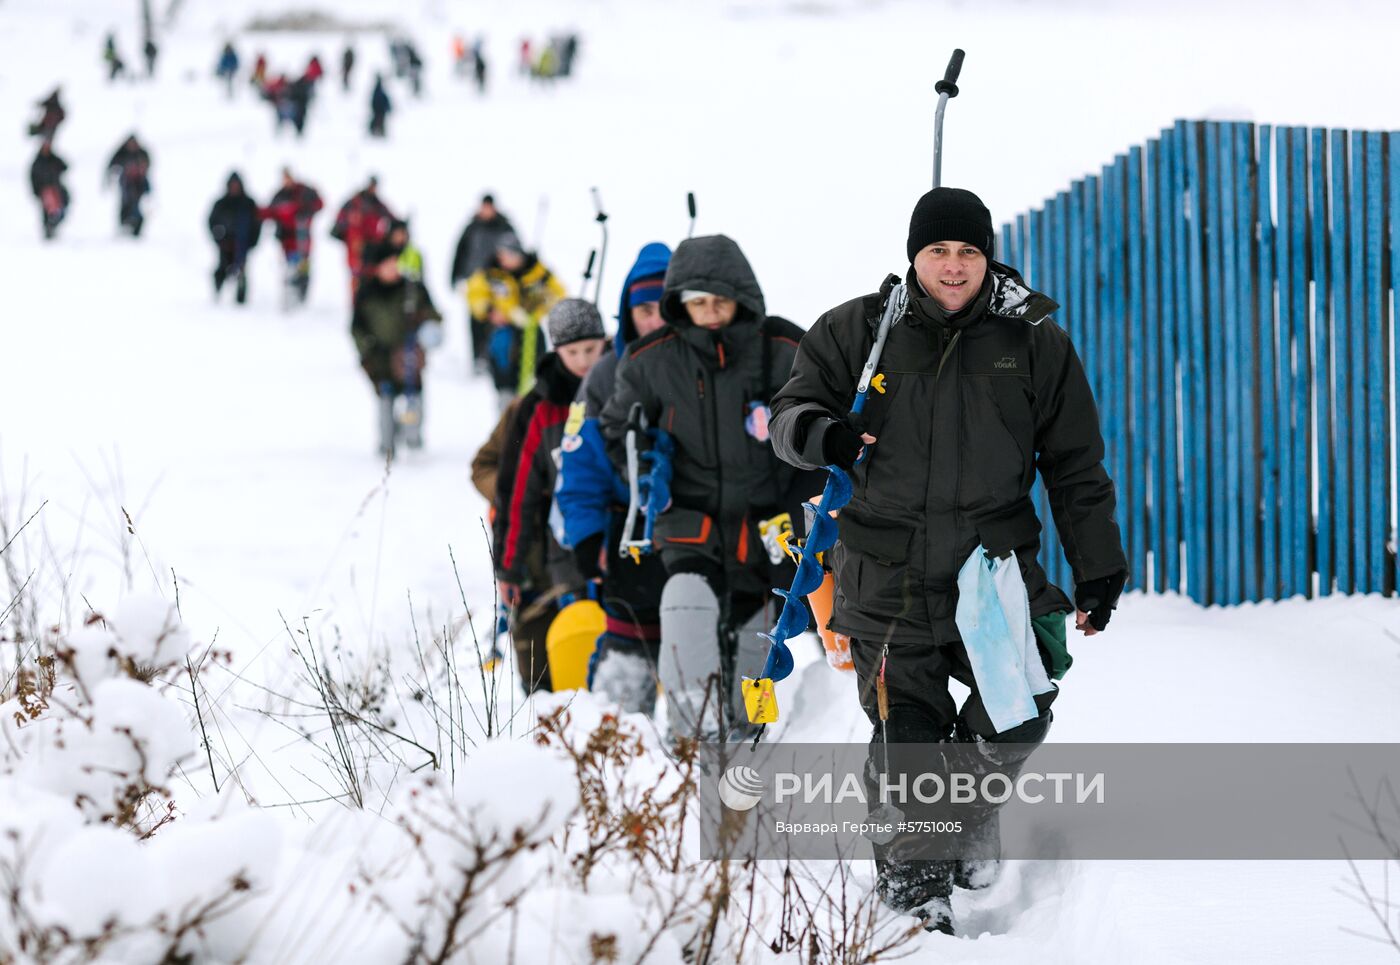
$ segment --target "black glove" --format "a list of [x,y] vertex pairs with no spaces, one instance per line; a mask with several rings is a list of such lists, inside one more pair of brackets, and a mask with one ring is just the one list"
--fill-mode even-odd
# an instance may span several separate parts
[[603,574],[600,559],[603,543],[603,532],[601,531],[579,542],[573,549],[575,564],[581,576],[586,580],[590,581],[600,579]]
[[1125,584],[1127,573],[1121,571],[1114,574],[1085,582],[1076,586],[1075,603],[1078,610],[1088,615],[1090,625],[1097,631],[1103,631],[1107,625]]
[[837,466],[848,471],[853,468],[864,444],[860,435],[842,422],[834,422],[827,426],[822,438],[822,456],[824,464]]

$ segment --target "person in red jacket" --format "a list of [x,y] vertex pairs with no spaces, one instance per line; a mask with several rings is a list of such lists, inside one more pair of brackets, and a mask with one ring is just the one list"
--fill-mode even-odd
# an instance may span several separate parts
[[366,245],[383,239],[395,217],[377,194],[377,177],[371,176],[365,188],[355,194],[339,209],[330,235],[345,244],[347,261],[350,272],[352,298],[357,290],[363,273],[362,252]]
[[276,237],[282,246],[287,265],[287,287],[284,305],[288,308],[292,302],[304,303],[309,289],[312,219],[324,206],[321,198],[315,189],[296,180],[289,169],[284,168],[282,186],[266,207],[259,210],[260,218],[274,222]]

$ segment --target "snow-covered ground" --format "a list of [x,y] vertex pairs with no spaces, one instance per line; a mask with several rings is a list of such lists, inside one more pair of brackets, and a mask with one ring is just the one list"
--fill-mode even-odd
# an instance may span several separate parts
[[[697,192],[700,233],[727,232],[749,252],[772,310],[803,323],[900,267],[908,210],[928,180],[932,86],[953,46],[968,50],[963,95],[949,107],[945,182],[975,188],[1004,220],[1180,117],[1210,116],[1383,129],[1394,127],[1392,47],[1400,16],[1385,4],[1078,3],[794,3],[338,1],[340,16],[403,22],[429,62],[422,101],[396,83],[388,142],[364,138],[370,73],[388,60],[379,36],[362,35],[356,89],[346,96],[329,77],[313,107],[305,140],[273,135],[271,110],[241,84],[230,102],[210,75],[222,39],[232,35],[246,66],[261,48],[277,70],[295,71],[317,50],[332,75],[345,34],[252,36],[238,30],[252,12],[279,4],[185,0],[163,41],[158,83],[105,84],[99,52],[109,28],[134,66],[136,3],[50,0],[0,10],[0,287],[8,294],[0,338],[0,493],[10,530],[44,507],[8,553],[22,579],[34,569],[41,624],[64,623],[139,593],[174,600],[195,642],[229,651],[229,663],[207,671],[221,780],[236,766],[239,793],[213,794],[199,756],[187,759],[173,793],[182,817],[141,847],[71,837],[48,894],[77,917],[102,906],[73,870],[112,871],[107,890],[121,890],[136,866],[178,892],[182,847],[204,840],[217,864],[230,856],[198,833],[205,817],[233,809],[271,895],[306,876],[307,908],[266,908],[258,951],[279,961],[373,961],[392,945],[363,918],[303,923],[343,885],[359,856],[390,854],[382,821],[319,799],[339,792],[322,753],[264,712],[301,670],[290,643],[314,639],[348,678],[404,684],[415,626],[424,641],[472,609],[480,636],[490,633],[492,596],[481,501],[467,480],[467,462],[494,422],[494,392],[466,374],[463,306],[446,284],[452,245],[479,193],[489,190],[572,288],[597,240],[588,188],[597,185],[612,217],[604,307],[641,243],[685,236],[685,192]],[[1070,741],[1400,741],[1400,614],[1391,599],[1335,599],[1204,610],[1182,600],[1130,596],[1106,635],[1079,643],[1051,739]],[[1380,933],[1350,894],[1343,863],[1068,862],[1012,865],[996,888],[959,907],[963,937],[922,936],[911,961],[1232,962],[1394,961],[1400,953],[1350,932]],[[428,370],[427,449],[386,468],[373,456],[373,403],[348,339],[347,270],[321,215],[310,305],[289,315],[278,308],[279,251],[268,237],[253,258],[250,306],[211,305],[205,214],[231,168],[265,201],[284,163],[318,188],[332,211],[374,171],[389,205],[411,215],[434,296],[449,318],[448,339]],[[27,182],[31,105],[61,81],[69,117],[56,140],[75,200],[58,242],[42,245]],[[864,740],[851,680],[812,661],[782,693],[787,739]],[[152,148],[155,191],[141,241],[115,236],[116,196],[101,189],[103,164],[131,129]],[[533,88],[513,73],[517,38],[574,27],[584,35],[579,76],[552,89]],[[576,961],[578,897],[559,889],[533,910],[536,948]],[[484,100],[450,75],[446,54],[454,30],[488,33],[493,89]],[[388,786],[367,812],[397,814],[399,790]],[[586,914],[622,923],[627,912],[595,898]],[[491,937],[474,960],[497,961]]]

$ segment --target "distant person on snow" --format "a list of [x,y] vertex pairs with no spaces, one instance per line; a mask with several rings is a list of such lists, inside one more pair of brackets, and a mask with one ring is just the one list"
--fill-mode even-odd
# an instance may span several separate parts
[[408,67],[408,76],[412,92],[415,98],[422,96],[422,76],[424,63],[415,45],[410,42],[405,42],[405,49]]
[[147,37],[143,46],[143,52],[146,68],[146,75],[148,79],[153,78],[158,54],[158,47],[152,38]]
[[267,83],[267,75],[268,63],[265,54],[259,53],[255,60],[254,66],[250,75],[250,83],[262,93]]
[[324,69],[318,55],[313,54],[310,58],[302,76],[306,80],[314,87],[324,75]]
[[109,83],[114,81],[120,76],[124,75],[126,71],[125,63],[117,52],[115,34],[109,33],[106,37],[103,53],[103,60],[107,66]]
[[380,241],[386,235],[394,216],[377,194],[378,182],[376,177],[371,176],[366,186],[344,203],[337,213],[330,235],[345,244],[347,263],[350,273],[352,298],[360,283],[363,267],[369,267],[362,262],[362,252],[368,244]]
[[475,40],[472,47],[473,69],[475,81],[479,95],[486,95],[488,65],[484,53],[484,37],[478,36]]
[[563,286],[548,268],[532,253],[525,252],[518,239],[512,234],[499,238],[492,264],[472,274],[467,284],[468,307],[473,319],[484,321],[490,328],[488,359],[502,409],[514,396],[526,394],[534,384],[536,364],[544,352],[544,335],[540,322],[555,303],[567,294]]
[[315,189],[296,180],[289,169],[284,169],[281,187],[273,197],[267,207],[259,210],[260,217],[274,222],[276,237],[282,246],[287,265],[285,306],[306,301],[310,283],[312,238],[311,227],[314,216],[323,208],[322,199]]
[[286,86],[286,96],[290,119],[299,138],[303,136],[310,102],[313,94],[314,82],[304,76]]
[[349,92],[351,84],[351,79],[356,58],[355,50],[353,46],[347,43],[342,53],[341,60],[341,78],[343,91]]
[[247,288],[246,262],[248,254],[256,245],[260,237],[262,226],[257,205],[246,193],[240,175],[235,171],[228,176],[225,194],[214,203],[208,218],[209,231],[217,247],[219,260],[213,275],[215,296],[218,297],[225,282],[231,278],[236,280],[235,299],[238,304],[246,302]]
[[[496,207],[493,195],[487,194],[482,197],[477,210],[464,230],[454,251],[451,284],[455,287],[464,283],[474,274],[492,263],[498,241],[508,235],[515,235],[516,231],[509,219]],[[469,333],[475,369],[483,374],[489,371],[488,350],[490,339],[490,324],[484,319],[478,319],[469,312]]]
[[466,77],[469,69],[467,59],[468,48],[461,34],[454,34],[452,41],[452,52],[454,73],[459,77]]
[[143,198],[152,190],[149,177],[150,155],[133,133],[127,138],[110,159],[107,168],[107,180],[109,184],[115,181],[119,190],[119,227],[129,232],[134,237],[139,237],[145,220],[140,207]]
[[372,137],[382,138],[386,136],[386,124],[387,116],[392,109],[392,103],[385,89],[382,75],[376,74],[375,82],[370,99],[370,119],[368,127],[369,133]]
[[216,76],[225,82],[227,97],[232,99],[234,91],[234,83],[240,63],[237,53],[231,42],[226,42],[216,66]]
[[399,262],[400,271],[404,277],[412,281],[422,281],[424,273],[422,252],[411,238],[408,220],[395,219],[390,222],[388,233],[385,240],[400,253]]
[[48,96],[36,104],[42,111],[40,119],[29,126],[29,134],[40,138],[45,141],[52,141],[58,128],[66,117],[66,112],[61,103],[60,95],[61,89],[56,87]]
[[30,168],[30,181],[32,192],[41,203],[41,222],[45,239],[53,239],[58,225],[63,220],[69,200],[69,194],[62,182],[62,177],[68,167],[65,161],[54,152],[50,141],[44,140]]
[[665,244],[651,242],[642,249],[624,281],[618,315],[619,326],[612,351],[605,354],[584,379],[570,411],[561,445],[559,479],[555,488],[556,538],[572,550],[580,575],[600,585],[599,600],[606,614],[606,633],[599,639],[588,673],[588,688],[618,703],[624,712],[653,713],[656,695],[656,666],[660,648],[659,604],[666,574],[657,553],[640,555],[636,560],[618,558],[629,500],[628,480],[612,465],[598,422],[600,413],[613,393],[619,361],[630,345],[665,327],[659,308],[671,252]]
[[368,274],[354,299],[351,330],[362,368],[378,396],[380,437],[379,453],[386,457],[394,456],[399,438],[412,450],[423,446],[422,380],[427,350],[440,342],[440,316],[422,282],[404,278],[399,267],[400,252],[385,241],[376,241],[367,246],[364,253]]

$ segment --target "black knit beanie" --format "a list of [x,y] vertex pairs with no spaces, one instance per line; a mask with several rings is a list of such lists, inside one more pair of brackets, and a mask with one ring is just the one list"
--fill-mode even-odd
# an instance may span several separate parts
[[990,260],[994,255],[994,234],[990,212],[979,198],[972,192],[960,188],[939,187],[928,191],[919,199],[912,214],[907,242],[907,253],[911,264],[920,250],[935,242],[951,240],[962,241],[979,249]]

